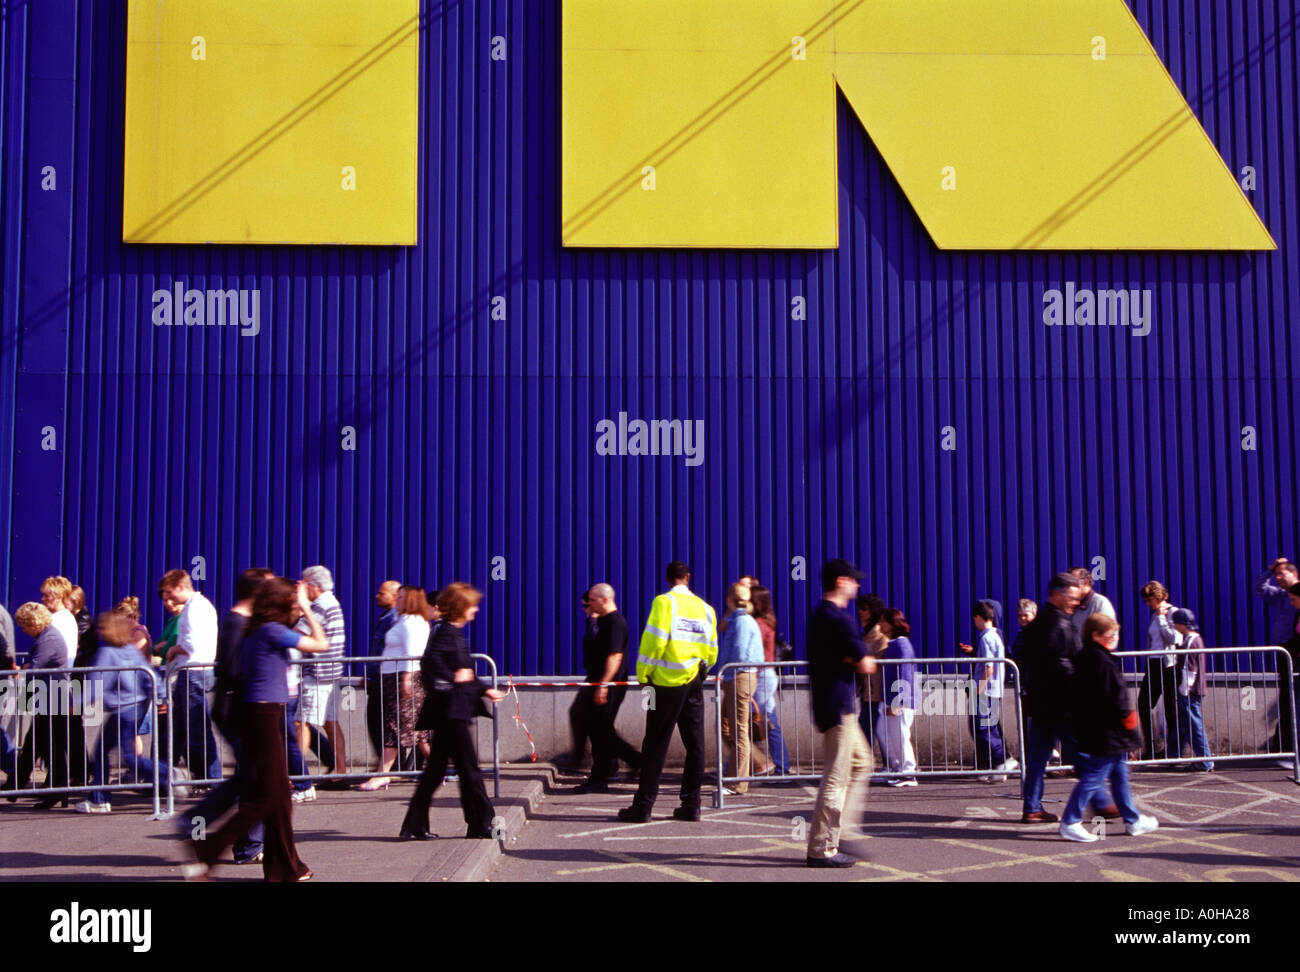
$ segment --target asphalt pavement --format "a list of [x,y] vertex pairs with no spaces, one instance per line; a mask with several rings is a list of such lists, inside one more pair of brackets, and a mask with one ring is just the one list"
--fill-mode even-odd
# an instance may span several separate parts
[[[568,795],[563,785],[548,792],[517,839],[509,844],[490,875],[492,881],[1198,881],[1300,881],[1300,788],[1278,767],[1220,769],[1208,774],[1144,770],[1133,773],[1133,790],[1141,807],[1160,821],[1159,831],[1139,837],[1127,837],[1120,821],[1107,822],[1104,839],[1088,845],[1061,840],[1054,825],[1022,825],[1017,776],[997,785],[972,781],[924,782],[913,788],[870,787],[862,827],[841,848],[861,858],[853,868],[832,870],[806,868],[806,835],[817,791],[812,784],[755,785],[748,795],[727,797],[725,810],[707,809],[714,788],[706,787],[706,806],[699,824],[672,820],[680,778],[667,774],[651,823],[621,824],[613,815],[631,801],[634,785],[621,782],[607,795]],[[1060,778],[1046,783],[1045,808],[1059,815],[1074,781]]]

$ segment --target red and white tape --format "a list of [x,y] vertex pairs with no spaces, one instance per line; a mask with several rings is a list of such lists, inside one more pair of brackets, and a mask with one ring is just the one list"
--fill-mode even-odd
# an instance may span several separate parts
[[530,761],[535,762],[537,758],[536,747],[532,736],[526,724],[522,718],[519,696],[514,684],[513,678],[508,675],[509,687],[509,693],[514,695],[516,710],[512,717],[516,725],[522,730],[526,737],[530,746]]

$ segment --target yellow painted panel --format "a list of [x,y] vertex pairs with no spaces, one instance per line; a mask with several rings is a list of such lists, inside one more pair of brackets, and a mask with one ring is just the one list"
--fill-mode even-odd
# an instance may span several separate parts
[[[126,242],[333,243],[413,245],[416,241],[418,140],[418,0],[386,0],[384,4],[360,5],[344,0],[279,0],[274,4],[217,0],[191,0],[183,4],[152,0],[132,0],[129,9],[123,236]],[[202,38],[204,59],[196,59],[196,38]],[[349,170],[354,173],[354,189],[345,189]]]
[[[1062,4],[1060,17],[1031,16],[1042,4],[1009,0],[963,5],[959,19],[939,4],[881,0],[837,25],[836,79],[938,246],[945,249],[1236,250],[1275,248],[1270,237],[1122,1]],[[928,53],[849,54],[845,47],[863,47],[892,30],[930,48]],[[971,8],[1001,14],[1005,49],[1031,53],[983,53],[996,41]],[[946,26],[961,30],[966,53],[945,53],[958,38],[944,36]],[[1105,60],[1094,59],[1093,37],[1106,38]],[[944,189],[944,167],[955,169],[956,190]]]
[[[691,1],[637,6],[641,16],[629,19],[624,5],[574,0],[565,6],[562,96],[563,131],[562,236],[566,246],[728,247],[832,247],[836,245],[835,92],[828,54],[831,22],[827,0],[707,4]],[[804,37],[807,57],[796,61],[793,37]],[[646,166],[654,168],[651,190]]]
[[[1072,0],[1047,7],[1041,0],[796,0],[565,0],[563,36],[563,241],[570,246],[826,247],[837,245],[834,90],[837,81],[939,247],[960,249],[1273,249],[1274,244],[1122,0]],[[807,60],[791,59],[791,37],[808,39]],[[642,187],[645,165],[655,165],[655,191]],[[943,189],[946,166],[955,173],[955,191]]]
[[840,53],[897,53],[924,54],[945,53],[972,56],[1022,54],[1035,56],[1080,55],[1091,60],[1094,37],[1105,38],[1108,57],[1151,54],[1143,34],[1123,8],[1124,0],[839,0],[836,11],[836,50]]

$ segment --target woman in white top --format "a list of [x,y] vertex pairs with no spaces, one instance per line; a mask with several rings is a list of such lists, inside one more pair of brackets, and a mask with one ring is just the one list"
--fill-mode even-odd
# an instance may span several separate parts
[[[420,661],[428,644],[431,628],[429,618],[432,614],[423,588],[408,585],[400,587],[394,606],[399,619],[386,634],[380,669],[384,731],[380,774],[387,773],[397,758],[400,748],[416,746],[427,756],[429,751],[428,732],[415,730],[415,725],[425,696],[419,672]],[[388,788],[390,777],[379,775],[360,785],[360,790],[371,791]]]
[[[1138,712],[1144,747],[1139,758],[1162,760],[1182,754],[1178,738],[1178,676],[1176,666],[1177,655],[1163,654],[1140,658],[1139,670],[1142,674],[1138,705]],[[1141,588],[1140,594],[1152,612],[1144,650],[1158,651],[1181,648],[1181,637],[1173,626],[1172,617],[1176,609],[1169,599],[1169,591],[1161,582],[1152,580]],[[1165,744],[1157,744],[1155,728],[1154,706],[1162,702],[1166,727]]]

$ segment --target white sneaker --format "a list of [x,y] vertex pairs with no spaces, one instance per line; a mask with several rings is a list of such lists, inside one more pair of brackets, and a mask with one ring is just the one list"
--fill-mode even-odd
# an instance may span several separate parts
[[993,774],[980,777],[980,781],[987,784],[998,784],[1007,782],[1007,776],[1000,774]]
[[1129,836],[1140,836],[1154,831],[1158,829],[1158,820],[1152,816],[1144,814],[1140,814],[1138,820],[1131,824],[1126,824],[1126,831]]
[[1059,827],[1059,833],[1061,837],[1067,840],[1079,842],[1094,842],[1099,840],[1099,836],[1087,830],[1080,821],[1073,824],[1068,825],[1061,823]]
[[291,798],[293,803],[302,803],[315,801],[317,798],[317,792],[315,786],[313,785],[305,790],[294,790]]
[[999,772],[1003,772],[1008,773],[1018,771],[1020,764],[1015,758],[1008,757],[1002,764],[994,768]]
[[208,865],[200,862],[194,862],[181,865],[181,873],[186,881],[192,881],[205,879],[210,869]]
[[111,805],[108,803],[95,803],[89,800],[82,800],[75,805],[74,809],[78,812],[92,814],[107,814],[111,812]]
[[190,771],[184,767],[172,767],[172,777],[174,781],[172,784],[174,798],[184,800],[190,796],[190,788],[182,784],[192,778]]
[[900,787],[911,787],[918,786],[918,781],[914,778],[900,779],[896,785]]

